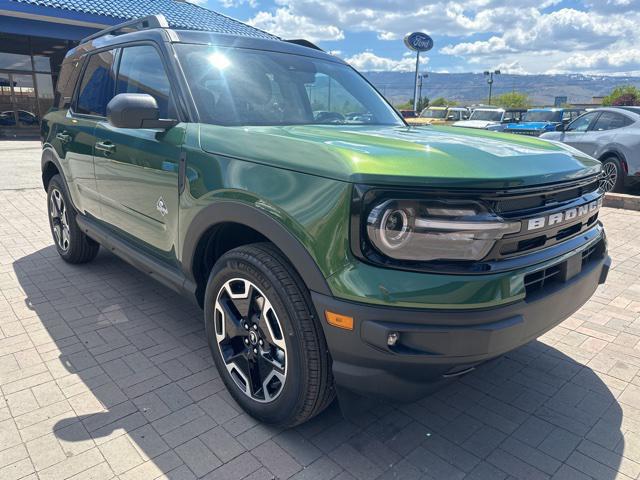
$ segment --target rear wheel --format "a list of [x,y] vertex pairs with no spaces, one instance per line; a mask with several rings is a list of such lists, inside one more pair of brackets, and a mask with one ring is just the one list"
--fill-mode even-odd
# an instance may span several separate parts
[[322,411],[333,400],[334,392],[330,360],[325,340],[308,293],[297,273],[279,251],[270,244],[261,243],[237,248],[223,255],[215,265],[210,275],[205,296],[206,333],[213,359],[231,395],[248,413],[263,422],[285,426],[291,426],[304,422]]
[[620,162],[617,157],[607,157],[602,162],[602,170],[603,174],[601,182],[601,188],[606,192],[616,192],[621,193],[624,189],[624,173]]
[[94,259],[99,251],[99,244],[85,235],[76,224],[76,213],[72,206],[60,175],[56,175],[51,178],[48,185],[47,200],[50,226],[56,249],[63,260],[73,264],[85,263]]

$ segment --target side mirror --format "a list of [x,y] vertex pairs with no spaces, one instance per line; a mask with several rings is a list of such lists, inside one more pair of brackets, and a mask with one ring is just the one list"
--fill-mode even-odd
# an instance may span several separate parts
[[107,119],[110,124],[117,128],[127,128],[131,129],[150,128],[156,128],[167,129],[177,124],[177,120],[159,118],[159,110],[156,99],[152,96],[148,94],[130,93],[123,93],[115,96],[107,105]]
[[566,130],[566,125],[562,124],[560,124],[556,126],[555,130],[559,132],[565,132]]

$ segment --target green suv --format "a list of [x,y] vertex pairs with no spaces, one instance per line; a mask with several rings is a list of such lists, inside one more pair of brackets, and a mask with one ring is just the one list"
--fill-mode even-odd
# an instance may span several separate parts
[[204,310],[205,330],[213,359],[230,393],[247,412],[265,423],[296,425],[321,412],[337,394],[342,406],[364,395],[396,400],[413,400],[423,395],[434,381],[462,375],[477,365],[533,340],[574,313],[606,278],[610,266],[604,230],[598,219],[603,194],[599,189],[600,163],[572,148],[536,139],[445,127],[411,127],[362,76],[344,62],[301,40],[292,42],[169,28],[160,16],[99,33],[66,54],[58,84],[57,105],[42,121],[42,179],[47,193],[51,228],[59,256],[69,263],[89,262],[104,247],[169,287],[195,300]]

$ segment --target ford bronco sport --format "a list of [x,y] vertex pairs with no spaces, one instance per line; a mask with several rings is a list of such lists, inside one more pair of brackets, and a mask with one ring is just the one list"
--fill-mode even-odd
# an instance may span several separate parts
[[479,364],[533,340],[574,313],[606,278],[609,264],[604,230],[598,218],[602,194],[598,186],[600,163],[574,149],[536,139],[448,127],[410,127],[366,80],[347,64],[305,42],[261,39],[208,32],[171,30],[160,16],[100,33],[67,53],[59,79],[57,107],[43,121],[42,175],[56,250],[65,261],[76,264],[93,260],[101,245],[166,285],[190,297],[203,307],[206,334],[213,360],[232,396],[252,415],[265,422],[293,426],[321,412],[337,394],[340,401],[369,395],[409,401],[423,395],[432,380],[464,374]]

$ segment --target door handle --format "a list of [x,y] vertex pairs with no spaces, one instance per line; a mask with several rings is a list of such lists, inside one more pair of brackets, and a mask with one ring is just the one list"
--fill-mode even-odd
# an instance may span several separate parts
[[105,153],[105,155],[109,155],[115,151],[116,147],[113,143],[109,142],[97,142],[95,145],[95,149],[99,151],[101,151]]
[[72,138],[71,135],[70,135],[65,132],[60,133],[56,134],[56,139],[57,139],[63,143],[67,143],[71,141]]

